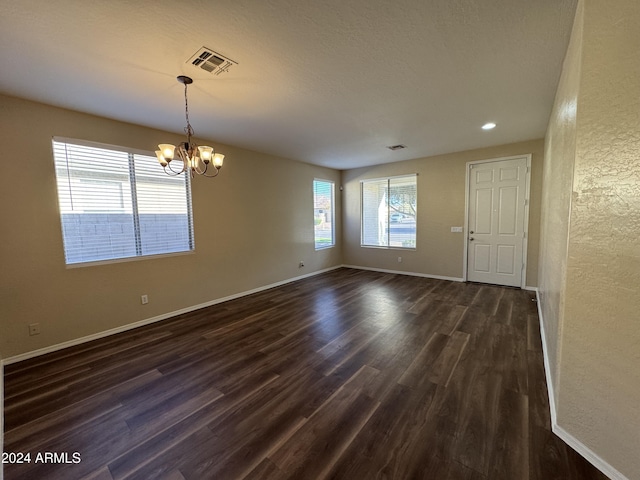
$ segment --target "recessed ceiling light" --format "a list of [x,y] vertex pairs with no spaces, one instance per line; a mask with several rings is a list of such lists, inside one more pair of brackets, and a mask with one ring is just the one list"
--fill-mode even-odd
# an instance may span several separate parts
[[483,130],[490,130],[496,127],[496,124],[492,122],[491,122],[484,124],[482,127]]

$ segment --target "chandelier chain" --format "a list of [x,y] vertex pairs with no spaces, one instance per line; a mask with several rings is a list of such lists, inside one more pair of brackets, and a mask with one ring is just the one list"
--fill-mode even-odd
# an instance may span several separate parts
[[185,105],[185,113],[186,123],[187,125],[184,130],[187,135],[187,139],[188,143],[191,143],[191,136],[195,134],[191,126],[189,119],[189,113],[188,104],[187,89],[188,85],[185,81],[184,87]]

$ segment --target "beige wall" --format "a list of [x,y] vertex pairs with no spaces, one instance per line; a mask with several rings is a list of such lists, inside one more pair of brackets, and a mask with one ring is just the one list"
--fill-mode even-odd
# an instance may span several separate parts
[[[545,261],[541,265],[541,286],[545,289],[544,321],[549,331],[560,330],[558,354],[554,360],[558,426],[573,436],[609,465],[630,479],[640,479],[640,254],[640,76],[640,58],[637,53],[640,42],[640,7],[637,0],[586,0],[580,2],[570,50],[565,65],[565,78],[572,78],[570,87],[562,94],[563,84],[556,100],[556,109],[561,109],[562,99],[577,96],[577,113],[574,132],[552,120],[547,138],[548,150],[545,179],[555,171],[572,170],[573,183],[570,208],[562,222],[568,225],[567,232],[556,232],[559,242],[567,245],[564,261],[566,269],[545,268]],[[556,148],[552,144],[563,135],[574,142],[574,147]],[[553,208],[544,208],[543,223],[545,227],[553,225]],[[551,246],[543,242],[541,255],[544,259],[555,254]],[[552,285],[559,286],[560,301],[553,302]],[[569,186],[565,185],[558,191],[564,195]],[[549,197],[546,203],[552,203],[556,199]]]
[[[543,317],[548,360],[551,367],[549,372],[553,387],[557,385],[558,368],[562,330],[562,317],[564,310],[564,294],[566,274],[569,222],[576,142],[576,114],[579,88],[582,41],[582,3],[577,9],[574,25],[552,111],[545,140],[545,146],[540,248],[541,254],[539,266],[539,292]],[[556,399],[558,390],[550,389]]]
[[578,102],[578,125],[567,267],[566,294],[558,400],[558,422],[630,478],[640,479],[640,75],[640,6],[636,0],[587,0],[585,4],[581,81]]
[[[0,348],[5,358],[79,338],[341,264],[342,256],[340,247],[314,252],[312,182],[316,177],[335,181],[339,186],[340,172],[332,170],[223,145],[218,146],[226,155],[225,166],[216,179],[195,178],[192,190],[196,252],[190,254],[70,269],[65,268],[51,147],[51,136],[62,136],[153,151],[159,141],[182,142],[181,136],[8,97],[0,96],[0,135],[4,158],[0,186],[2,246],[0,250]],[[33,322],[41,323],[41,335],[29,337],[27,325]],[[140,305],[141,294],[149,294],[149,305]],[[340,226],[340,198],[337,194],[337,222]],[[297,268],[302,259],[306,267]]]
[[[543,139],[449,154],[345,171],[342,177],[343,191],[343,242],[344,264],[454,278],[463,278],[464,233],[451,233],[451,226],[464,226],[465,212],[465,183],[467,162],[525,154],[532,154],[528,255],[526,285],[533,287],[537,286],[538,252],[540,209],[542,182],[542,161],[544,145]],[[360,180],[405,174],[418,173],[418,203],[417,242],[415,250],[382,249],[360,247]],[[398,263],[398,256],[402,256],[402,263]]]

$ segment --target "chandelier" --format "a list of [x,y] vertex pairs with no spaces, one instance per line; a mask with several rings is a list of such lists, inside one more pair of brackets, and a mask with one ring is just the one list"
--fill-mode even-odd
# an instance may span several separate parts
[[[158,161],[168,175],[175,176],[189,170],[192,178],[197,174],[209,177],[216,177],[223,165],[224,155],[219,153],[215,153],[213,148],[209,146],[199,146],[191,140],[194,133],[189,121],[189,115],[187,95],[187,86],[194,81],[189,77],[180,75],[176,79],[184,85],[185,108],[186,126],[184,130],[187,136],[187,140],[176,146],[169,144],[158,144],[159,150],[155,151]],[[176,155],[182,164],[174,170],[173,166],[176,162],[174,159]],[[208,172],[210,165],[214,171],[213,175]]]

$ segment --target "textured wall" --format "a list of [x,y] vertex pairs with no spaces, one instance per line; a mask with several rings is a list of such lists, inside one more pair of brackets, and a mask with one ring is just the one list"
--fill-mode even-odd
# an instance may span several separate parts
[[629,478],[640,479],[640,29],[640,3],[636,0],[585,0],[584,5],[584,25],[582,67],[578,107],[578,122],[567,268],[565,308],[558,399],[558,423]]
[[[5,358],[86,336],[340,264],[342,259],[340,246],[316,252],[314,248],[312,183],[314,178],[326,178],[339,184],[340,172],[333,170],[226,146],[219,147],[227,155],[222,173],[215,179],[195,178],[192,191],[196,251],[188,254],[67,269],[64,260],[51,142],[52,135],[150,150],[160,141],[183,141],[181,136],[0,95],[0,138],[6,160],[0,180],[0,200],[5,207],[1,211],[2,246],[0,250],[0,348]],[[41,323],[41,334],[29,337],[27,325],[34,322]],[[336,195],[336,221],[340,225],[340,196]],[[149,304],[144,306],[139,302],[142,294],[149,295]],[[300,260],[306,261],[303,269],[297,268]]]
[[564,297],[573,175],[576,145],[576,116],[579,87],[582,40],[582,21],[583,9],[581,3],[577,9],[575,21],[553,107],[545,140],[545,148],[542,202],[539,277],[539,290],[546,337],[547,351],[554,394],[557,394],[557,369],[560,356],[560,341],[562,334],[562,318],[564,311]]
[[[540,209],[542,182],[542,163],[544,143],[541,139],[518,143],[363,168],[344,171],[342,178],[344,187],[343,198],[343,242],[344,264],[458,278],[463,276],[464,234],[450,232],[451,226],[464,226],[465,210],[465,180],[467,162],[525,154],[532,154],[532,165],[530,189],[529,233],[526,286],[537,286]],[[416,250],[379,249],[360,246],[360,180],[400,175],[418,172],[418,213]],[[402,263],[397,262],[398,255],[402,257]]]

